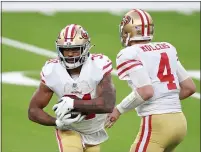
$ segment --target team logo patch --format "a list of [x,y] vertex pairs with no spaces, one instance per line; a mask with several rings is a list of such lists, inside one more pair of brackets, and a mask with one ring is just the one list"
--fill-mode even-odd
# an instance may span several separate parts
[[81,31],[81,34],[82,38],[87,39],[89,38],[87,31]]
[[71,42],[67,42],[66,45],[69,46],[71,45]]
[[75,88],[73,89],[77,88],[77,83],[73,83],[72,88]]
[[136,31],[137,30],[141,30],[141,27],[139,26],[135,26]]

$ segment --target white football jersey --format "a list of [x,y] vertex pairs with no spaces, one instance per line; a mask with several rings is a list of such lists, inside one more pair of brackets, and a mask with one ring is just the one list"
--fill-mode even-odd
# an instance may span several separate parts
[[147,71],[151,80],[154,91],[154,96],[143,104],[137,107],[136,110],[139,116],[145,116],[153,114],[157,114],[173,112],[181,112],[181,106],[180,102],[179,97],[180,88],[178,78],[176,74],[177,68],[177,52],[174,46],[169,43],[165,42],[152,42],[145,44],[139,44],[127,47],[119,52],[116,59],[117,67],[117,72],[120,80],[127,80],[129,85],[132,89],[136,89],[129,77],[129,73],[144,67]]
[[[96,90],[97,86],[103,78],[106,73],[110,73],[112,70],[112,63],[110,59],[106,56],[101,54],[90,54],[89,58],[88,59],[83,65],[80,74],[77,79],[73,79],[68,73],[66,69],[59,61],[59,59],[54,59],[47,61],[43,68],[42,67],[41,77],[42,81],[57,95],[59,99],[64,96],[75,97],[75,96],[79,98],[84,100],[88,100],[96,98],[98,96]],[[85,135],[90,134],[96,133],[99,131],[103,132],[105,120],[106,118],[106,114],[90,114],[82,121],[78,123],[73,123],[72,125],[66,126],[67,130],[71,129],[79,132],[80,133]],[[97,139],[93,139],[98,142],[101,142],[96,140],[99,140]],[[107,133],[103,133],[105,137]],[[92,138],[90,137],[84,137],[87,138]],[[88,144],[90,144],[89,141]]]

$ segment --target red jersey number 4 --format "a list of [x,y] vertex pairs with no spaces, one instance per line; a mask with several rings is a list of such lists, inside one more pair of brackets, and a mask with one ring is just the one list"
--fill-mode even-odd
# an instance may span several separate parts
[[[172,90],[177,88],[175,83],[174,82],[175,78],[174,80],[174,76],[171,72],[171,68],[169,63],[169,59],[167,53],[163,52],[162,54],[161,52],[161,56],[159,65],[159,69],[157,75],[157,76],[160,80],[162,82],[168,82],[167,85],[168,90]],[[167,73],[168,74],[164,74],[164,71],[166,67]]]

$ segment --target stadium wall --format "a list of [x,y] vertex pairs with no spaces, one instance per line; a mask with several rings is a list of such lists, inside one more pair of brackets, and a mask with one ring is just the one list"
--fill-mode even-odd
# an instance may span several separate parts
[[148,11],[175,11],[185,13],[191,13],[195,11],[200,11],[200,3],[198,2],[4,2],[6,1],[2,2],[2,11],[5,12],[53,12],[57,12],[78,11],[106,11],[115,14],[121,14],[121,13],[133,8],[139,8],[144,9]]

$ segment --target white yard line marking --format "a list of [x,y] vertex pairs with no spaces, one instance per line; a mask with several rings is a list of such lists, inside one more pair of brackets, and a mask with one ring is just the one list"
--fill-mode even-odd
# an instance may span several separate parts
[[2,44],[3,44],[13,47],[24,50],[30,52],[44,56],[53,58],[58,56],[57,55],[55,52],[54,52],[50,50],[45,49],[32,45],[25,43],[23,43],[19,41],[13,40],[8,38],[2,37]]
[[[50,50],[45,49],[32,45],[18,41],[3,37],[2,38],[2,44],[3,44],[20,49],[37,54],[44,56],[53,58],[58,56],[57,55],[55,52],[54,52]],[[13,73],[3,73],[2,76],[2,81],[6,83],[10,82],[10,84],[13,80],[10,79],[10,77],[8,81],[8,74],[11,74],[17,76],[19,79],[19,81],[15,83],[18,84],[20,83],[23,78],[26,82],[24,85],[26,85],[30,82],[31,85],[36,86],[38,85],[38,81],[34,79],[28,77],[24,75],[24,73],[15,72]],[[200,80],[200,71],[191,70],[193,71],[188,71],[191,76],[196,79]],[[197,93],[196,91],[196,93],[192,95],[194,97],[198,99],[200,99],[200,93]],[[114,69],[112,72],[113,75],[117,76],[117,71]],[[16,77],[15,78],[16,80]]]
[[18,85],[29,86],[38,86],[40,82],[40,81],[29,77],[25,75],[25,72],[21,71],[14,71],[12,72],[6,72],[2,73],[2,81],[3,83],[12,84]]

